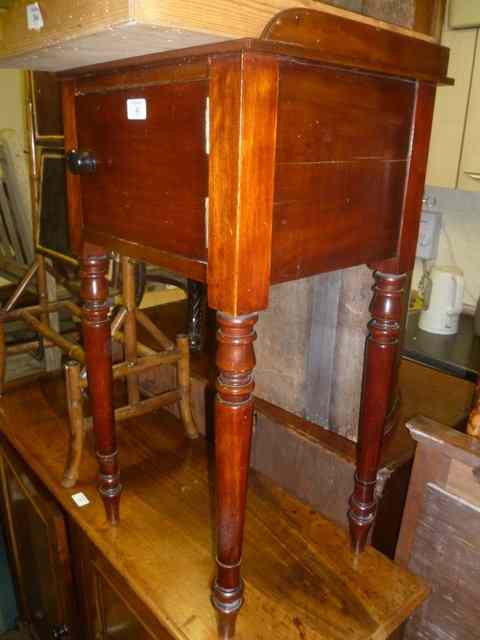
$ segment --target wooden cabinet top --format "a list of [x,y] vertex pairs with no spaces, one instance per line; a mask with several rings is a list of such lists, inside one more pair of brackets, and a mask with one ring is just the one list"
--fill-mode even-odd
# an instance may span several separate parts
[[[284,10],[268,22],[257,38],[245,38],[192,47],[173,48],[148,55],[128,58],[91,66],[78,68],[59,74],[62,78],[109,74],[115,71],[140,69],[174,61],[201,59],[207,61],[209,56],[251,51],[266,54],[294,57],[307,61],[324,63],[346,68],[376,72],[395,77],[418,79],[445,84],[453,83],[446,76],[450,50],[429,39],[420,38],[413,32],[363,18],[354,13],[345,11],[338,12],[298,9]],[[110,87],[115,83],[111,79]]]

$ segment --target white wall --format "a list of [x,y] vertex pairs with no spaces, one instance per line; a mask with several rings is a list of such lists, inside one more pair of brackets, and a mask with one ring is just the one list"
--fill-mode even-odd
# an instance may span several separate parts
[[[427,184],[425,193],[436,198],[437,202],[435,209],[442,212],[442,229],[440,238],[438,255],[434,263],[441,265],[456,265],[463,270],[465,278],[465,285],[464,304],[469,305],[474,305],[480,296],[480,193],[476,193],[428,186]],[[412,283],[413,289],[417,286],[422,272],[421,267],[421,262],[417,259]]]

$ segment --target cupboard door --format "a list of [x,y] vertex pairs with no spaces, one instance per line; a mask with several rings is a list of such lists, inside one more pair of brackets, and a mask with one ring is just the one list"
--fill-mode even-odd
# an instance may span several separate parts
[[69,521],[69,530],[74,551],[74,560],[75,580],[77,584],[83,619],[86,621],[82,640],[172,640],[172,636],[165,629],[154,614],[139,598],[126,581],[91,543],[75,523]]
[[477,30],[457,30],[445,29],[442,36],[442,44],[450,48],[450,59],[448,73],[455,81],[455,86],[439,86],[437,90],[426,178],[426,183],[430,185],[451,188],[457,188],[469,101],[475,52],[477,40]]
[[34,637],[40,640],[50,640],[56,637],[69,638],[74,636],[67,635],[65,627],[72,627],[73,593],[65,521],[62,513],[54,501],[38,483],[34,480],[18,457],[8,445],[2,442],[0,450],[0,466],[2,502],[7,535],[12,556],[12,566],[15,576],[20,616],[28,626]]
[[458,188],[463,190],[480,192],[480,42],[479,31],[476,29],[476,52],[473,67],[470,97],[466,122],[464,138],[463,150],[458,179]]
[[97,560],[93,565],[95,585],[94,590],[96,601],[97,619],[96,617],[97,637],[107,640],[168,640],[172,637],[156,623],[150,624],[148,618],[143,610],[139,610],[138,603],[136,608],[131,595],[115,580],[115,576],[105,563]]

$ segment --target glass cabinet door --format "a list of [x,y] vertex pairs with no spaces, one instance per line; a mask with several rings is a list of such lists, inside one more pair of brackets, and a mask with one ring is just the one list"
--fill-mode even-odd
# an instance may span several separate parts
[[49,640],[53,638],[68,638],[65,626],[69,623],[71,615],[72,595],[72,583],[65,520],[61,511],[52,498],[35,482],[14,452],[2,444],[0,451],[0,460],[2,499],[6,529],[12,556],[12,564],[16,580],[21,618],[27,623],[34,635],[41,640]]

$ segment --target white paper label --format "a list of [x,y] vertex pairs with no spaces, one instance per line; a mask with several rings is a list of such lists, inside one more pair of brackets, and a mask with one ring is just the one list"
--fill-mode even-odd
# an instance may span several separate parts
[[86,495],[84,493],[80,492],[79,493],[73,494],[72,493],[72,498],[78,507],[82,507],[88,505],[90,502]]
[[137,99],[127,99],[127,116],[129,120],[147,120],[147,109],[146,100],[143,98],[139,98]]
[[41,11],[38,2],[37,2],[26,5],[27,28],[30,30],[40,30],[44,27],[44,23]]

